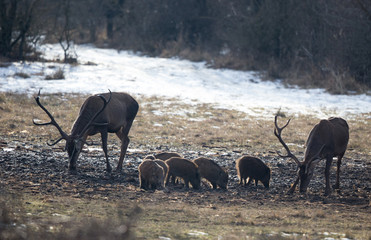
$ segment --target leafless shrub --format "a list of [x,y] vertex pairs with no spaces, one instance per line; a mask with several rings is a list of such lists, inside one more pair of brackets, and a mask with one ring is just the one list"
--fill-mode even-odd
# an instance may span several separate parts
[[14,74],[16,77],[24,78],[27,79],[25,78],[30,78],[30,75],[26,73],[22,72],[18,72]]
[[63,69],[59,68],[55,71],[55,72],[49,75],[47,75],[45,76],[45,80],[54,80],[65,79],[64,73]]
[[347,94],[353,92],[360,92],[362,88],[355,80],[354,78],[350,76],[347,72],[343,71],[336,71],[332,69],[331,69],[329,73],[327,86],[326,86],[328,91],[334,94]]
[[275,114],[277,116],[284,118],[286,117],[286,113],[281,110],[283,109],[279,108]]

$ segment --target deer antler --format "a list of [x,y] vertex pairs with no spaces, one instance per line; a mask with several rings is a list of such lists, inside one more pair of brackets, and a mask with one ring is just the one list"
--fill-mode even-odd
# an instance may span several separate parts
[[60,138],[53,143],[51,144],[48,143],[49,146],[52,146],[56,144],[63,139],[67,139],[68,138],[68,134],[67,134],[63,131],[59,125],[55,120],[51,113],[40,103],[40,89],[36,98],[35,96],[35,98],[36,102],[44,112],[48,115],[51,120],[50,122],[44,123],[36,123],[34,119],[33,120],[33,124],[38,125],[36,126],[53,125],[57,128],[61,135],[61,138]]
[[285,155],[281,155],[281,154],[277,152],[278,155],[284,158],[288,158],[289,157],[293,159],[300,167],[301,163],[294,154],[292,154],[289,148],[283,140],[281,136],[281,133],[283,129],[287,127],[291,120],[291,119],[288,120],[286,124],[282,127],[278,127],[277,120],[278,116],[276,114],[275,119],[275,126],[274,133],[275,135],[283,146],[287,152],[289,154]]

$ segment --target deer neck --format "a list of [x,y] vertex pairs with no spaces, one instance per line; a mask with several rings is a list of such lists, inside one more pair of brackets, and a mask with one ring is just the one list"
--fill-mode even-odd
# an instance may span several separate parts
[[86,128],[87,124],[89,124],[90,120],[91,120],[91,116],[84,114],[80,114],[78,118],[76,120],[72,128],[71,133],[71,137],[75,137],[75,138],[79,137],[83,137],[85,134],[86,136],[90,129],[91,128]]

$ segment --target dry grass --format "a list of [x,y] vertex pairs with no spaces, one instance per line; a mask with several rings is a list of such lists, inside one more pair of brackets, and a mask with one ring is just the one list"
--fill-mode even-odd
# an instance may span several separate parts
[[32,196],[14,195],[3,192],[0,198],[0,239],[55,239],[59,240],[70,239],[90,240],[91,239],[136,239],[132,227],[141,211],[140,207],[133,207],[124,212],[117,208],[108,207],[100,202],[97,204],[93,201],[81,201],[69,198],[58,198],[54,199],[50,197],[44,196],[36,198]]
[[[205,205],[201,205],[186,203],[191,198],[206,198],[212,194],[222,197],[224,193],[208,193],[204,194],[195,192],[176,194],[166,194],[160,191],[153,193],[143,193],[133,202],[123,202],[119,200],[89,199],[84,199],[50,196],[28,196],[20,201],[25,203],[23,206],[19,205],[15,215],[9,218],[9,222],[20,224],[24,222],[28,225],[26,236],[60,239],[91,239],[92,236],[104,239],[130,239],[134,236],[132,231],[127,233],[128,238],[124,237],[123,225],[135,230],[135,237],[139,239],[158,239],[162,237],[173,239],[189,239],[195,236],[200,239],[242,239],[248,237],[259,239],[321,239],[325,237],[331,237],[338,239],[347,236],[348,238],[367,239],[370,233],[370,225],[359,223],[368,223],[368,214],[357,214],[357,221],[348,221],[349,216],[347,206],[339,206],[335,212],[328,205],[316,206],[307,202],[300,202],[296,204],[277,202],[261,202],[242,200],[238,204],[232,203],[212,203]],[[14,234],[22,234],[22,229],[18,229]],[[21,217],[20,212],[27,213]],[[136,207],[137,203],[141,208]]]

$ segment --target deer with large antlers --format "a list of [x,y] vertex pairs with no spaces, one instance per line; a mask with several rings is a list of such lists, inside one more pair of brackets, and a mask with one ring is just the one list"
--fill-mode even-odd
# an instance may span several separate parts
[[304,158],[304,161],[300,162],[296,156],[292,154],[289,148],[283,140],[281,136],[282,130],[287,127],[291,120],[290,118],[282,128],[278,127],[277,120],[277,116],[275,116],[275,126],[274,133],[287,152],[285,156],[278,154],[282,157],[287,158],[292,158],[297,164],[299,169],[297,179],[287,193],[293,193],[300,180],[300,192],[306,192],[307,188],[312,177],[314,169],[317,163],[323,159],[326,159],[325,176],[326,185],[325,190],[325,196],[331,193],[329,176],[330,178],[330,168],[334,157],[337,157],[337,173],[336,182],[334,186],[335,190],[339,188],[339,180],[341,160],[346,150],[349,138],[349,128],[347,122],[341,118],[330,118],[326,120],[322,120],[317,124],[314,127],[311,131],[306,142],[306,146]]
[[121,141],[121,152],[116,171],[121,171],[124,158],[126,154],[127,148],[130,141],[128,135],[128,134],[139,108],[139,106],[135,99],[126,93],[112,92],[94,95],[87,98],[81,107],[80,112],[72,127],[71,134],[69,135],[63,131],[52,115],[40,102],[40,91],[35,99],[40,108],[48,115],[51,121],[46,123],[38,123],[33,120],[34,124],[39,126],[48,125],[54,125],[58,130],[61,136],[58,140],[51,144],[48,143],[49,146],[55,145],[62,140],[66,140],[65,150],[67,151],[69,158],[69,169],[73,171],[76,170],[76,163],[83,146],[86,142],[87,137],[99,133],[101,134],[102,146],[106,159],[107,171],[111,172],[111,167],[108,159],[107,150],[107,145],[108,133],[115,133]]

